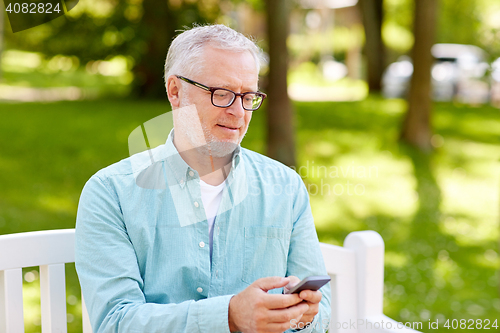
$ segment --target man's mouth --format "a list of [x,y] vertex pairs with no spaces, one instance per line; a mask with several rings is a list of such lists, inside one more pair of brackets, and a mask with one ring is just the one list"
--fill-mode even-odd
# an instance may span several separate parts
[[232,130],[236,130],[239,128],[235,127],[234,127],[226,125],[216,124],[219,126],[223,128],[226,128]]

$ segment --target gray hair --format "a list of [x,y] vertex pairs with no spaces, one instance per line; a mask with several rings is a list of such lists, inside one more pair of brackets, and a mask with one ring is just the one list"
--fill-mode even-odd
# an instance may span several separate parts
[[165,64],[165,84],[169,75],[178,75],[189,76],[194,74],[199,70],[201,63],[201,59],[205,46],[209,45],[214,48],[236,52],[250,51],[255,61],[258,73],[260,69],[260,64],[262,57],[262,51],[253,41],[242,34],[222,24],[213,25],[196,26],[179,34],[172,42],[168,51]]

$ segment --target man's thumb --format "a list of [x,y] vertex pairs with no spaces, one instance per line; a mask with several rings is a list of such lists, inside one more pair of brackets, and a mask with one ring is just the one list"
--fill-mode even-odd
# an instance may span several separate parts
[[269,277],[261,278],[255,281],[253,284],[260,289],[266,292],[272,289],[280,288],[285,286],[289,283],[289,279],[284,277],[281,277],[276,276],[272,277]]

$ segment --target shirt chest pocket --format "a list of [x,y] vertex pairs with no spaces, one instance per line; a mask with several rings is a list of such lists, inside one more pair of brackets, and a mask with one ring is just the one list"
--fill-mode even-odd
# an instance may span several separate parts
[[278,276],[284,277],[287,269],[287,260],[290,240],[291,230],[286,228],[268,227],[262,227],[245,227],[244,251],[243,272],[242,280],[247,283],[252,283],[256,280],[263,277]]

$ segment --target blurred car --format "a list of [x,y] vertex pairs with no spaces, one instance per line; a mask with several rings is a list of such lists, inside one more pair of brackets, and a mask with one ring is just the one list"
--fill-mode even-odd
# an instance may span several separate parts
[[[489,85],[484,79],[489,67],[486,61],[486,53],[480,48],[472,45],[452,44],[436,44],[432,47],[431,52],[435,60],[431,70],[432,78],[432,94],[434,100],[443,101],[449,101],[456,99],[464,103],[475,104],[486,103],[489,98]],[[383,74],[382,83],[384,97],[395,98],[405,97],[408,93],[411,77],[413,73],[413,65],[410,57],[401,57],[397,62],[390,64]]]
[[403,56],[398,59],[398,61],[391,64],[387,67],[383,74],[382,81],[382,89],[383,95],[387,98],[398,98],[405,97],[408,93],[410,82],[413,72],[413,66],[411,58],[407,56]]

